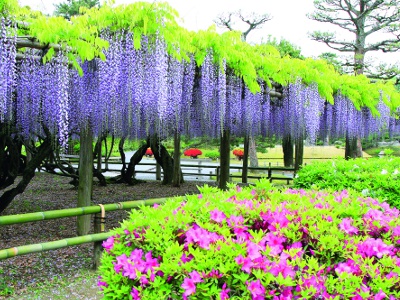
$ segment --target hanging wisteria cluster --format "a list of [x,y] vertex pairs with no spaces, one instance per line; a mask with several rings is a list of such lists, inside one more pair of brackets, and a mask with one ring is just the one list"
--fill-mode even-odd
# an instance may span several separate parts
[[[300,79],[284,88],[282,98],[270,98],[270,89],[265,82],[259,81],[260,91],[253,94],[240,78],[234,74],[225,61],[215,61],[212,50],[208,51],[201,66],[197,65],[194,59],[180,61],[169,55],[164,41],[158,36],[141,38],[141,48],[135,48],[133,34],[129,32],[103,32],[101,36],[111,44],[105,53],[106,60],[95,59],[81,63],[83,75],[69,67],[65,53],[59,52],[49,63],[43,64],[33,57],[33,52],[27,51],[23,60],[16,64],[15,39],[9,38],[5,20],[1,20],[0,71],[0,108],[2,121],[8,120],[15,115],[15,122],[23,135],[27,138],[41,132],[45,126],[56,135],[62,147],[67,144],[67,139],[84,128],[89,128],[96,137],[106,133],[129,138],[144,138],[151,134],[157,134],[162,137],[171,136],[176,132],[192,136],[205,135],[218,138],[226,128],[235,136],[273,136],[280,138],[289,135],[295,139],[307,139],[314,143],[318,137],[366,136],[384,130],[395,128],[395,123],[382,99],[377,107],[381,117],[373,117],[369,109],[357,110],[351,101],[339,93],[335,97],[335,104],[329,104],[321,97],[315,84],[305,86]],[[15,112],[10,110],[14,102]],[[16,65],[19,75],[15,76]]]
[[16,71],[15,67],[16,61],[16,40],[15,31],[13,35],[11,33],[16,30],[10,26],[9,21],[3,18],[0,18],[0,122],[9,121],[12,117],[12,94],[15,87]]
[[17,125],[25,138],[29,138],[33,133],[37,134],[43,132],[43,125],[51,132],[58,135],[59,142],[62,147],[66,147],[69,135],[69,112],[70,108],[68,88],[69,84],[69,68],[67,58],[60,52],[48,63],[43,65],[37,59],[33,59],[31,53],[27,53],[24,59],[20,62],[17,80],[16,99],[16,107]]
[[362,137],[367,137],[372,134],[380,134],[389,130],[390,135],[396,130],[395,119],[390,116],[390,108],[383,102],[382,95],[377,107],[380,116],[374,117],[369,109],[365,108],[358,110],[351,101],[339,93],[334,97],[334,104],[325,103],[324,110],[320,119],[321,135],[320,133],[321,138],[328,136],[334,138],[344,137],[346,136],[350,138]]

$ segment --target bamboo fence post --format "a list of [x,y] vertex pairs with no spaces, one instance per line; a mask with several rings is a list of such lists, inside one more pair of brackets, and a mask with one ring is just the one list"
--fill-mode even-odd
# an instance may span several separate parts
[[[106,232],[105,231],[105,209],[103,205],[99,204],[101,211],[100,213],[96,213],[94,217],[94,234]],[[93,270],[97,270],[100,265],[100,262],[103,249],[102,245],[102,241],[96,241],[94,242],[93,261]]]

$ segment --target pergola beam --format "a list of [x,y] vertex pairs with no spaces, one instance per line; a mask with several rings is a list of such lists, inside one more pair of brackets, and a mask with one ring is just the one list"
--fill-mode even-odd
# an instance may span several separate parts
[[60,51],[62,47],[58,44],[54,44],[52,43],[48,44],[44,44],[37,41],[34,40],[36,39],[25,37],[27,38],[19,37],[18,36],[16,43],[17,50],[18,49],[27,47],[28,48],[38,49],[41,50],[45,49],[52,48],[56,51]]

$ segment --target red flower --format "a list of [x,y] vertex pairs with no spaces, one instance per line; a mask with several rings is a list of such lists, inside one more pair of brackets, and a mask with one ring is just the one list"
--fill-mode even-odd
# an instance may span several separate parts
[[185,156],[189,156],[193,158],[197,158],[197,156],[202,154],[202,151],[198,149],[194,148],[190,148],[186,150],[185,149],[184,154]]
[[153,156],[153,152],[152,152],[151,148],[147,148],[146,152],[145,153],[146,156]]
[[237,148],[233,150],[233,153],[237,158],[242,159],[244,155],[244,150],[242,149]]

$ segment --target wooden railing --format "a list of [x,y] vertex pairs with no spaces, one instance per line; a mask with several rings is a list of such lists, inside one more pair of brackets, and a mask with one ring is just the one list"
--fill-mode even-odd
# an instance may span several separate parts
[[113,234],[110,232],[105,232],[105,213],[111,211],[133,209],[142,206],[148,206],[165,202],[167,198],[158,198],[156,199],[140,200],[123,202],[108,204],[66,209],[32,213],[13,215],[0,216],[0,231],[3,226],[61,218],[70,217],[74,217],[82,215],[95,214],[94,221],[94,233],[82,236],[73,237],[60,240],[20,246],[0,250],[0,260],[22,255],[39,252],[58,249],[66,247],[88,243],[94,243],[93,266],[96,270],[99,265],[102,249],[102,242]]
[[[249,172],[254,171],[254,175],[248,175],[247,178],[254,179],[267,178],[271,183],[275,180],[286,181],[287,185],[292,181],[295,175],[295,169],[281,166],[275,166],[269,162],[268,166],[253,168],[255,167],[248,167]],[[211,180],[219,181],[220,167],[216,165],[211,165],[199,160],[197,164],[191,163],[189,164],[185,163],[181,163],[182,172],[183,176],[196,176],[198,179],[206,177]],[[144,163],[146,162],[142,162],[137,165],[140,166],[149,166],[149,169],[145,170],[135,170],[135,174],[157,174],[156,167],[156,162]],[[62,157],[70,162],[77,162],[78,156],[65,156]],[[116,159],[108,162],[109,166],[122,164],[120,160]],[[229,169],[234,170],[242,171],[243,167],[239,165],[232,165]],[[117,168],[109,168],[102,171],[109,171],[118,172],[121,170]],[[241,178],[243,175],[236,175],[232,172],[229,178]],[[211,170],[206,173],[202,172],[204,168]],[[186,170],[189,168],[194,170]]]

